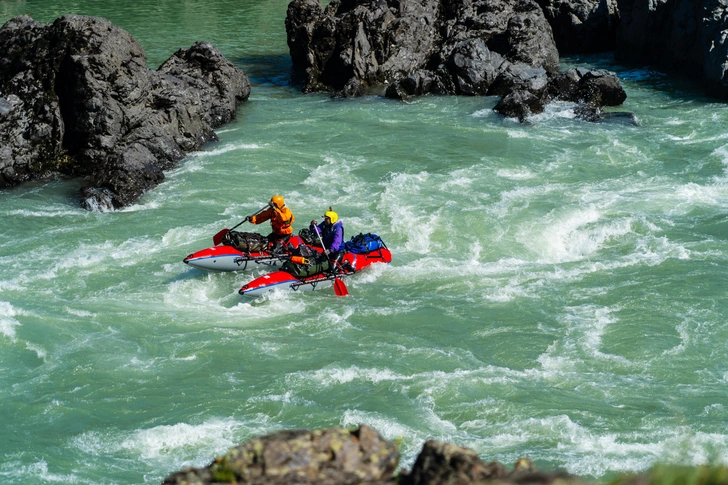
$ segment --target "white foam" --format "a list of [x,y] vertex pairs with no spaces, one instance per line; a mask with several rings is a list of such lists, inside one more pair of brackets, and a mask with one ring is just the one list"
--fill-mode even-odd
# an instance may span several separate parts
[[72,439],[71,445],[90,455],[105,455],[122,452],[127,453],[139,459],[169,464],[172,459],[176,467],[191,466],[203,466],[209,463],[210,457],[223,453],[249,436],[267,433],[271,427],[266,416],[256,415],[247,422],[241,422],[231,418],[219,419],[213,418],[199,424],[180,423],[172,425],[163,425],[131,432],[109,431],[95,431],[84,433]]
[[391,266],[386,263],[373,263],[357,273],[353,277],[346,279],[348,285],[350,281],[356,288],[360,285],[373,283],[377,281],[387,272],[391,270]]
[[687,211],[695,207],[705,207],[728,208],[728,184],[704,185],[700,185],[693,183],[689,183],[682,186],[678,187],[673,195],[683,202],[687,207],[683,210]]
[[237,291],[245,282],[253,279],[267,270],[257,270],[238,274],[226,273],[209,273],[181,280],[172,281],[164,295],[165,304],[171,309],[188,311],[205,316],[198,320],[199,324],[234,328],[247,327],[267,319],[289,314],[304,314],[308,305],[312,303],[305,298],[298,298],[289,291],[274,291],[253,300],[237,295]]
[[[5,472],[0,472],[0,477],[5,476],[17,479],[17,483],[29,482],[42,483],[63,483],[74,484],[83,483],[79,478],[73,474],[59,474],[50,472],[48,462],[44,459],[39,459],[29,464],[20,461],[14,462],[10,461],[5,463],[0,470],[9,470]],[[16,484],[16,481],[11,482]]]
[[676,346],[663,352],[663,355],[677,355],[683,353],[686,349],[691,340],[691,331],[694,327],[694,322],[687,320],[680,323],[676,328],[677,331],[680,337],[680,343]]
[[519,127],[522,129],[512,129],[506,130],[506,135],[510,138],[518,139],[521,138],[528,138],[532,136],[533,135],[529,132],[527,128]]
[[532,114],[527,117],[528,121],[538,123],[542,123],[556,119],[575,119],[576,115],[574,111],[576,104],[571,102],[560,101],[556,101],[547,104],[543,112],[538,114]]
[[297,406],[310,406],[315,407],[317,403],[297,396],[290,390],[282,394],[273,394],[258,396],[254,396],[248,399],[248,403],[273,402],[287,404],[291,404]]
[[600,211],[593,206],[586,208],[572,208],[561,214],[553,214],[546,218],[539,224],[530,223],[518,231],[518,240],[527,247],[540,256],[541,261],[547,263],[561,263],[582,260],[595,254],[611,241],[624,236],[632,232],[630,219],[613,219],[602,222],[602,216]]
[[157,459],[163,456],[176,453],[185,449],[192,450],[201,448],[224,449],[235,446],[234,434],[241,426],[231,418],[221,420],[211,420],[199,425],[192,425],[183,423],[167,426],[159,426],[150,429],[138,431],[129,436],[118,445],[119,449],[132,451],[143,459]]
[[216,148],[209,149],[193,152],[189,154],[190,157],[201,158],[215,157],[229,152],[245,150],[256,150],[262,148],[267,145],[262,145],[239,142],[234,143],[226,143]]
[[0,301],[0,334],[8,338],[13,342],[17,341],[15,328],[21,325],[19,321],[14,318],[19,314],[19,313],[13,305],[4,301]]
[[43,219],[61,217],[65,217],[84,218],[85,215],[80,208],[75,210],[62,206],[57,207],[51,206],[47,206],[39,209],[16,209],[5,212],[5,215],[10,216],[18,216],[31,218],[32,217]]
[[77,309],[66,306],[65,309],[66,312],[72,315],[85,318],[92,318],[98,316],[94,313],[86,310],[81,309]]
[[[565,308],[570,312],[563,316],[564,326],[567,330],[566,339],[575,339],[564,344],[569,347],[586,353],[590,359],[603,360],[611,360],[623,365],[629,366],[633,364],[622,356],[607,354],[601,351],[602,338],[608,326],[619,321],[611,314],[618,311],[619,307],[605,307],[588,304],[580,306]],[[554,350],[558,354],[563,355],[564,347],[560,346]]]
[[530,169],[523,167],[518,168],[498,169],[495,174],[500,177],[512,180],[526,180],[534,178],[536,176]]
[[294,320],[286,326],[290,329],[303,328],[309,332],[316,332],[316,334],[327,333],[333,332],[338,334],[343,330],[352,327],[348,320],[354,313],[354,307],[347,306],[342,309],[335,309],[327,308],[320,312],[315,317],[304,318],[298,321]]
[[355,381],[362,381],[376,383],[386,381],[402,380],[406,378],[387,369],[365,368],[360,368],[357,366],[351,366],[347,368],[329,368],[308,372],[294,373],[293,376],[300,377],[316,382],[319,385],[327,387],[348,383]]
[[[404,240],[404,248],[410,251],[421,253],[428,253],[430,249],[430,237],[435,229],[437,222],[436,214],[429,212],[426,206],[417,203],[422,197],[420,188],[429,183],[430,175],[426,172],[420,172],[416,174],[392,174],[381,197],[382,203],[380,207],[386,211],[391,219],[391,232],[400,237]],[[415,201],[415,203],[405,204],[403,200]]]
[[45,361],[47,354],[46,350],[39,346],[28,342],[26,344],[26,349],[35,352],[36,356],[40,359],[44,361]]

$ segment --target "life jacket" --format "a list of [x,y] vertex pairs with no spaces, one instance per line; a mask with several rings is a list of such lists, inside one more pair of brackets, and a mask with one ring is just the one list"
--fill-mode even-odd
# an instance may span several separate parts
[[269,208],[259,214],[255,215],[250,219],[253,224],[259,224],[268,220],[270,221],[273,232],[280,235],[289,235],[293,233],[292,225],[295,220],[293,213],[285,205],[283,208],[276,211],[271,208]]
[[[327,249],[331,249],[332,253],[343,249],[344,239],[344,229],[342,221],[338,221],[330,226],[328,226],[324,223],[318,226],[321,228],[322,235],[322,239]],[[340,237],[337,238],[337,233],[340,228]]]

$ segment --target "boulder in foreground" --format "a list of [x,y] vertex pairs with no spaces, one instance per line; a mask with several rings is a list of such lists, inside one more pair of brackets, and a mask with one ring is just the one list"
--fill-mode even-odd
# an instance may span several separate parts
[[537,471],[530,460],[522,457],[511,472],[498,462],[484,463],[473,450],[432,440],[426,442],[411,471],[396,472],[399,461],[398,446],[393,442],[384,440],[376,430],[361,424],[357,429],[332,428],[324,430],[282,431],[253,439],[232,449],[205,468],[188,468],[172,474],[163,481],[163,485],[211,485],[216,483],[262,485],[308,484],[313,485],[358,485],[369,484],[396,485],[465,485],[490,482],[505,485],[513,484],[574,485],[585,483],[577,478],[564,473],[544,473]]

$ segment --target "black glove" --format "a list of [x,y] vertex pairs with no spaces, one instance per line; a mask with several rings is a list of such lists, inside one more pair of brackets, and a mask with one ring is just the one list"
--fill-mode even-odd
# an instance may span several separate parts
[[317,225],[317,221],[316,220],[312,220],[310,224],[310,225],[315,226]]
[[271,202],[269,202],[268,205],[271,209],[276,209],[276,206]]
[[247,222],[251,222],[252,220],[252,216],[249,215],[245,217],[244,221]]

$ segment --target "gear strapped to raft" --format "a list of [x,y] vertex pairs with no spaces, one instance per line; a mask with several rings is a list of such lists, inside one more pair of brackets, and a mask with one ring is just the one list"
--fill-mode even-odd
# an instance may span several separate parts
[[223,236],[222,244],[233,247],[238,250],[245,253],[258,252],[262,252],[268,250],[268,238],[256,233],[247,232],[229,231]]
[[383,241],[378,235],[371,233],[367,233],[365,234],[361,233],[353,237],[345,243],[343,249],[345,251],[357,254],[364,254],[379,250],[386,247]]

